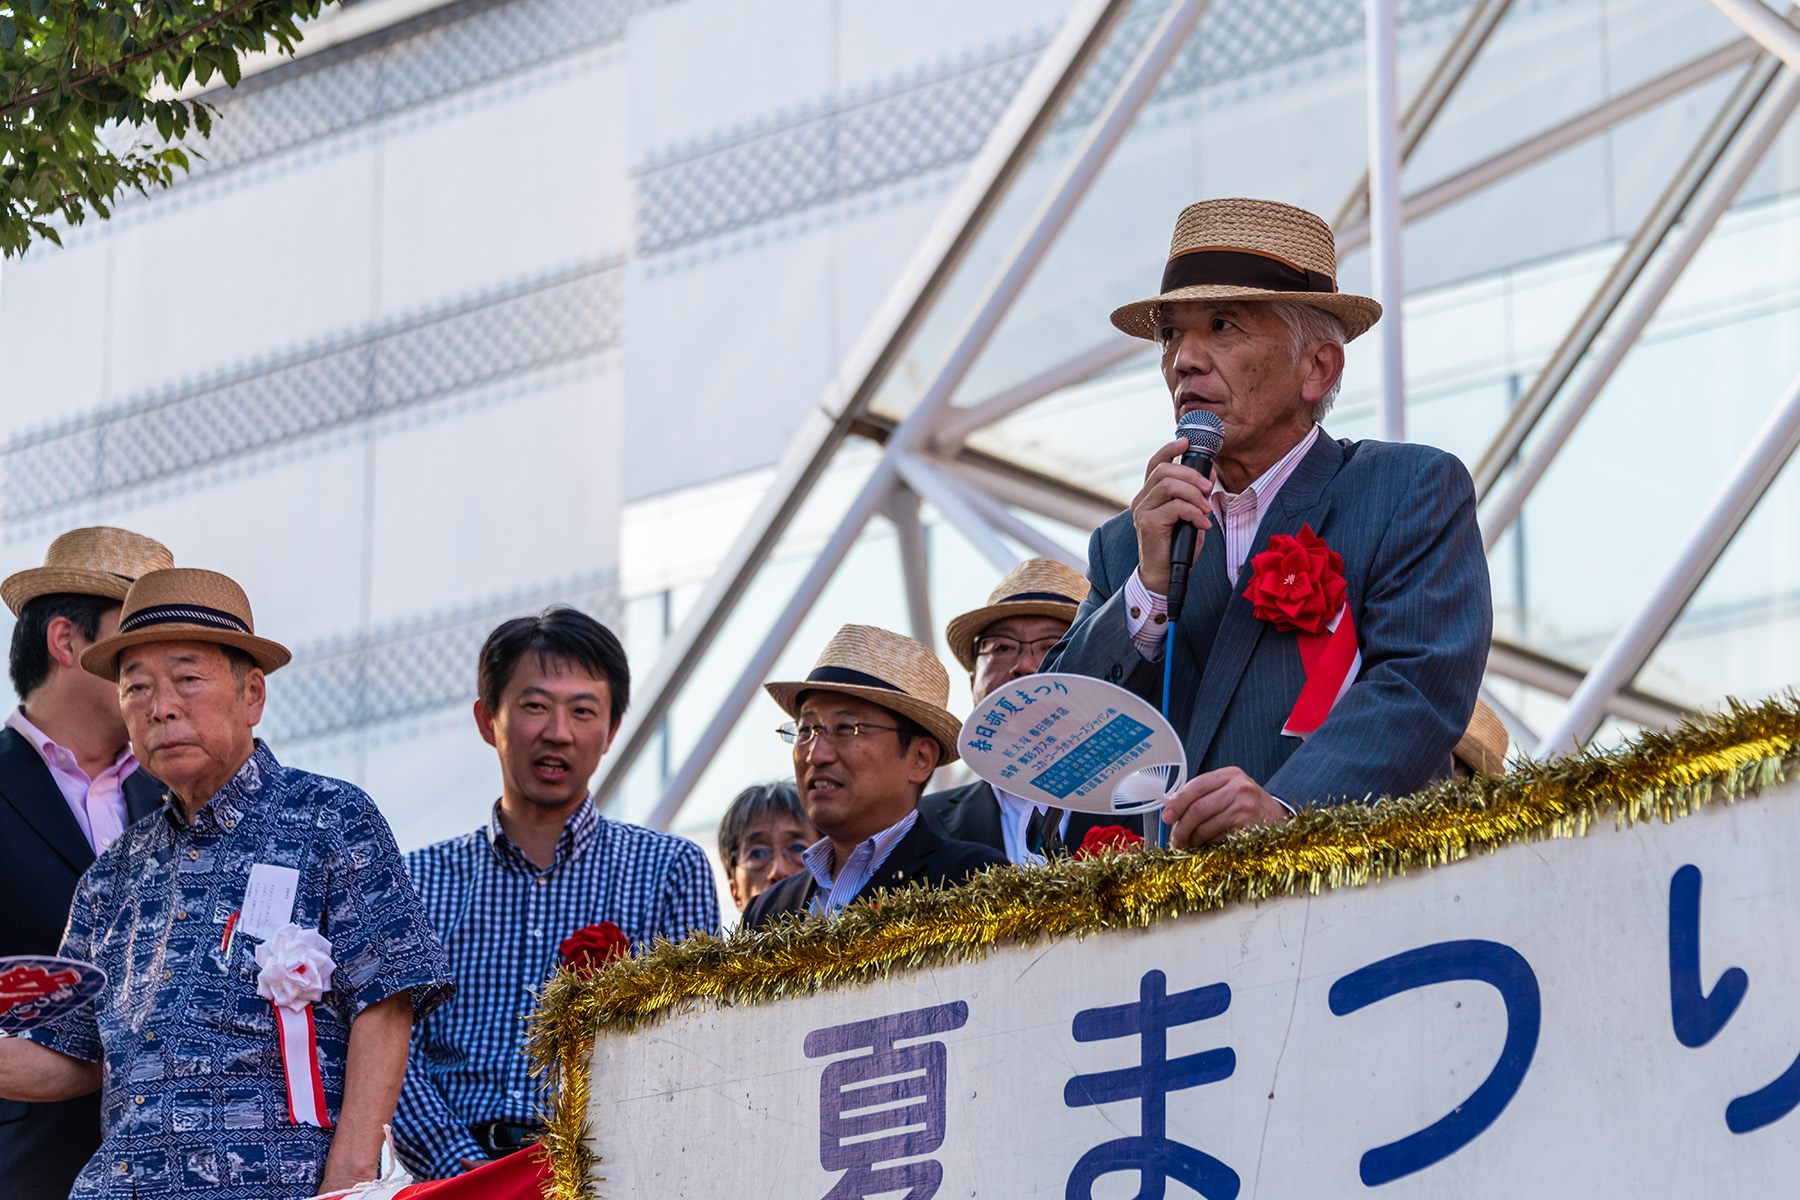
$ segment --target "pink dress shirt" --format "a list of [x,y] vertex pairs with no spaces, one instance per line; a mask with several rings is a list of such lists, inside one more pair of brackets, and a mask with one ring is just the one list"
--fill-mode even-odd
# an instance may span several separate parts
[[57,744],[28,720],[20,706],[3,723],[20,733],[34,748],[45,763],[90,846],[97,855],[115,840],[128,824],[123,783],[139,766],[128,744],[112,765],[91,780],[81,768],[74,754]]
[[[1210,496],[1215,520],[1212,535],[1224,535],[1227,578],[1234,586],[1252,547],[1261,520],[1283,485],[1320,436],[1320,426],[1314,425],[1306,437],[1244,490],[1234,494],[1216,486]],[[1141,655],[1150,662],[1161,661],[1167,622],[1167,597],[1148,590],[1135,569],[1125,584],[1127,629]]]

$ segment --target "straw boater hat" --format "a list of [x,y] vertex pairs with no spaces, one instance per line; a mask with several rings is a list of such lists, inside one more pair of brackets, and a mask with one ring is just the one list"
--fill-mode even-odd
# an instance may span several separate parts
[[92,645],[82,654],[81,664],[89,673],[116,680],[118,655],[130,647],[152,642],[201,641],[232,647],[247,653],[266,674],[290,662],[291,654],[285,647],[255,635],[251,608],[245,592],[233,580],[217,572],[190,568],[153,571],[140,578],[125,596],[117,635]]
[[86,527],[65,532],[52,541],[46,552],[43,566],[20,571],[0,582],[0,598],[16,618],[28,602],[43,595],[70,593],[123,600],[131,584],[144,573],[173,567],[173,554],[159,542],[131,531],[109,527]]
[[1502,773],[1505,768],[1505,758],[1510,742],[1509,734],[1496,713],[1484,702],[1478,698],[1469,726],[1453,750],[1454,757],[1475,771],[1491,774]]
[[1321,308],[1340,318],[1348,341],[1363,333],[1379,319],[1382,309],[1374,299],[1337,292],[1335,242],[1328,224],[1310,212],[1279,202],[1235,198],[1205,201],[1188,206],[1178,218],[1158,296],[1119,308],[1110,315],[1113,324],[1128,335],[1156,340],[1156,306],[1169,302],[1228,299],[1295,302]]
[[990,595],[987,606],[956,616],[946,627],[947,644],[959,662],[973,673],[975,662],[975,643],[982,631],[991,624],[1010,617],[1039,616],[1056,618],[1072,624],[1080,604],[1090,590],[1085,575],[1062,563],[1044,558],[1030,558],[1020,563],[1006,574]]
[[803,695],[810,691],[828,691],[851,695],[907,717],[925,728],[942,749],[941,766],[958,760],[957,739],[963,722],[948,711],[949,679],[940,660],[931,650],[911,638],[876,627],[852,624],[843,626],[831,639],[806,680],[765,683],[767,692],[790,716],[797,717]]

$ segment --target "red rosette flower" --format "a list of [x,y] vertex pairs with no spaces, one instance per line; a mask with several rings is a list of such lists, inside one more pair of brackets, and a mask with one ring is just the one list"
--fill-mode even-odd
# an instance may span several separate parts
[[1127,852],[1140,850],[1145,840],[1122,825],[1090,828],[1072,857],[1078,860],[1093,858],[1107,850]]
[[562,941],[559,948],[563,965],[576,974],[590,975],[612,962],[628,957],[631,950],[631,943],[616,924],[610,921],[604,921],[577,930]]
[[1268,549],[1251,558],[1251,577],[1243,595],[1252,603],[1255,617],[1272,622],[1277,629],[1315,635],[1323,632],[1331,618],[1344,606],[1346,590],[1342,572],[1344,560],[1305,524],[1297,536],[1273,535]]

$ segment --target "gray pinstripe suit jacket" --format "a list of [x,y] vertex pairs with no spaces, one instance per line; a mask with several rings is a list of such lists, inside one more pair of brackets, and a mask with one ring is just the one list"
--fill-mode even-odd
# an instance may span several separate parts
[[[1279,734],[1305,679],[1296,636],[1253,616],[1251,605],[1225,577],[1223,536],[1209,530],[1191,577],[1190,590],[1175,636],[1170,722],[1183,736],[1191,773],[1236,765],[1276,796],[1300,808],[1410,792],[1450,772],[1451,753],[1473,712],[1491,638],[1492,614],[1488,571],[1476,522],[1472,480],[1460,460],[1422,445],[1337,441],[1321,436],[1285,483],[1257,530],[1252,555],[1266,548],[1273,533],[1294,534],[1306,523],[1343,558],[1348,600],[1363,657],[1361,673],[1321,727],[1305,741]],[[1162,666],[1144,661],[1128,635],[1123,586],[1138,563],[1135,531],[1128,511],[1108,521],[1092,537],[1089,550],[1090,593],[1067,637],[1044,668],[1110,679],[1157,704],[1162,696]]]

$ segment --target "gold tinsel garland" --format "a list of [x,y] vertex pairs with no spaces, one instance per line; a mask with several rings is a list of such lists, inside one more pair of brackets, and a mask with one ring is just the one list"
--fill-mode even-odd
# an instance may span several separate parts
[[1032,868],[996,867],[961,887],[931,891],[914,886],[853,905],[836,917],[796,916],[764,929],[662,942],[587,979],[560,972],[548,983],[529,1037],[529,1052],[548,1097],[546,1138],[555,1162],[552,1195],[560,1200],[592,1197],[593,1155],[587,1143],[588,1059],[596,1035],[629,1032],[691,999],[755,1003],[878,979],[891,972],[980,957],[1002,944],[1147,926],[1174,916],[1299,892],[1358,885],[1522,841],[1582,835],[1610,808],[1618,826],[1685,815],[1707,803],[1732,800],[1786,778],[1800,757],[1800,699],[1792,695],[1692,721],[1669,733],[1646,733],[1618,750],[1517,765],[1509,774],[1443,783],[1411,796],[1302,813],[1284,824],[1247,830],[1197,853],[1149,850]]

